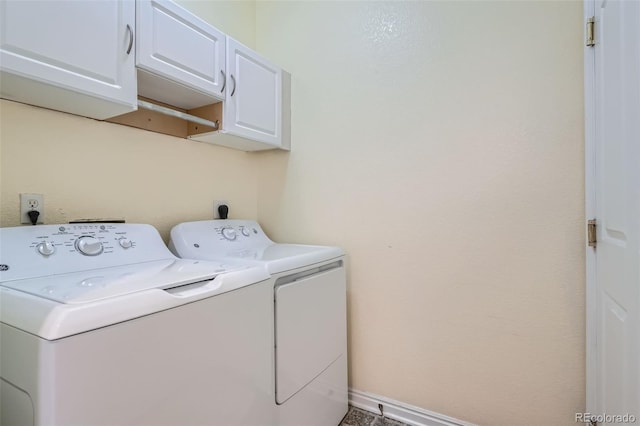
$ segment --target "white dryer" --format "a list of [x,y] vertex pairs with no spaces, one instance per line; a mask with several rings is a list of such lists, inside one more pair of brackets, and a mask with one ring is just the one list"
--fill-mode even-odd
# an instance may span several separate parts
[[274,360],[273,371],[273,398],[277,426],[325,426],[338,425],[348,410],[346,322],[346,279],[343,250],[333,247],[275,243],[268,238],[256,221],[242,220],[213,220],[182,223],[172,228],[169,248],[184,259],[204,259],[221,261],[240,260],[250,265],[263,265],[272,276],[272,296],[268,302],[275,308],[272,320]]
[[155,228],[148,225],[126,224],[75,224],[0,228],[0,424],[5,425],[242,425],[259,425],[273,421],[271,357],[272,349],[271,333],[272,309],[263,303],[273,292],[270,276],[261,268],[248,268],[246,264],[185,260],[179,259],[169,252]]

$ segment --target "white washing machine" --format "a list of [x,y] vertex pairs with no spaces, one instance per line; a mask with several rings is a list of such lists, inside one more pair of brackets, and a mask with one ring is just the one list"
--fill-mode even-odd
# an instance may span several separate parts
[[239,260],[251,265],[263,265],[272,276],[272,295],[268,302],[273,305],[274,313],[272,320],[274,360],[273,373],[273,400],[277,426],[330,426],[339,424],[348,410],[346,324],[346,279],[343,250],[333,247],[273,243],[255,221],[237,220],[214,220],[183,223],[173,227],[169,248],[182,258],[216,260],[220,261]]
[[273,422],[271,359],[272,355],[271,326],[274,311],[263,302],[273,294],[272,281],[263,268],[248,268],[246,264],[178,259],[167,249],[155,228],[148,225],[126,224],[79,224],[0,228],[0,424],[5,425],[109,425],[260,425]]

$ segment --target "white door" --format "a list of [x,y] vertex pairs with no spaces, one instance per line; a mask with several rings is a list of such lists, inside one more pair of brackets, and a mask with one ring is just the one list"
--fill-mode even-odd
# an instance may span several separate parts
[[234,135],[275,145],[280,147],[282,140],[282,70],[266,59],[231,38],[227,36],[227,84],[223,126],[225,131]]
[[640,420],[640,0],[595,0],[595,36],[594,117],[594,178],[592,187],[587,183],[587,191],[594,191],[597,223],[597,246],[595,250],[595,301],[589,308],[595,311],[595,320],[592,324],[596,332],[595,345],[595,376],[587,379],[595,388],[593,406],[588,408],[593,414],[610,416],[600,418],[598,424],[619,424],[613,416],[629,414]]
[[[137,67],[198,91],[224,100],[225,68],[225,34],[171,1],[163,0],[137,0],[137,26],[138,36]],[[158,82],[142,79],[141,84],[141,94],[162,102],[167,88],[163,81]],[[192,108],[212,102],[207,98],[203,98],[200,103],[187,100],[184,106],[175,101],[170,103],[183,108]]]
[[[101,99],[109,100],[126,106],[120,113],[135,109],[136,100],[135,53],[134,47],[135,7],[133,2],[125,0],[77,1],[29,1],[1,0],[0,6],[0,66],[3,72],[3,97],[57,109],[57,103],[63,103],[65,99],[38,99],[38,92],[47,87],[56,87]],[[42,88],[19,85],[15,77],[42,83]],[[82,114],[89,106],[77,105],[78,111],[68,111]]]

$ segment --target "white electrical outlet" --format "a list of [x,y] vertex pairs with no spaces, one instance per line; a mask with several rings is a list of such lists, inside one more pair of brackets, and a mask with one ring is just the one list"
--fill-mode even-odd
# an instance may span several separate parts
[[226,205],[230,208],[228,201],[224,200],[214,200],[213,205],[214,214],[213,217],[215,219],[220,219],[220,216],[218,211],[218,207],[221,205]]
[[36,222],[40,224],[44,223],[44,209],[43,194],[20,193],[20,224],[32,224],[31,220],[28,214],[31,211],[38,211],[39,215]]

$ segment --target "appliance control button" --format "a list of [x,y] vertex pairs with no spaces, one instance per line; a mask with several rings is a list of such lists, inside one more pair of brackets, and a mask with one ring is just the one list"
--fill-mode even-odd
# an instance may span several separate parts
[[243,235],[247,237],[250,236],[250,232],[248,228],[244,228],[244,226],[241,231]]
[[119,244],[121,247],[126,249],[132,247],[132,241],[129,239],[125,237],[121,237],[123,238],[118,239]]
[[88,236],[82,236],[76,240],[75,244],[75,248],[84,255],[90,256],[94,256],[98,255],[102,253],[104,249],[101,242],[94,237]]
[[225,239],[230,240],[235,240],[237,236],[235,229],[228,227],[226,227],[222,229],[222,234]]
[[55,252],[55,247],[51,242],[45,241],[46,242],[42,242],[37,245],[37,249],[40,254],[44,256],[49,256]]

